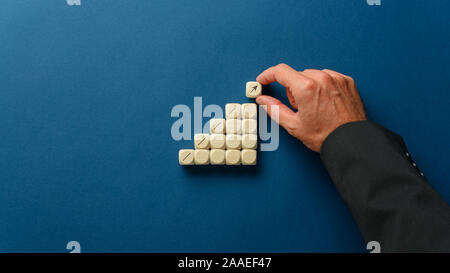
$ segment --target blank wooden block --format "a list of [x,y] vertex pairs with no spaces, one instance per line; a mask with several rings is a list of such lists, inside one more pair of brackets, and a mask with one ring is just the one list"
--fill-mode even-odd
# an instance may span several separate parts
[[224,165],[226,160],[226,151],[222,149],[212,149],[210,152],[210,163],[213,165]]
[[195,134],[194,137],[194,144],[196,149],[209,149],[210,145],[210,135],[208,134]]
[[194,159],[195,165],[208,165],[209,163],[209,159],[210,151],[205,149],[198,149],[194,151]]
[[255,103],[246,103],[241,105],[241,113],[242,119],[257,119],[257,104]]
[[226,122],[226,134],[241,134],[242,132],[242,127],[241,120],[237,119],[227,119]]
[[241,143],[242,149],[256,149],[257,147],[257,135],[253,134],[246,134],[242,135]]
[[210,133],[213,134],[224,134],[225,132],[225,119],[211,119],[210,122]]
[[223,134],[212,134],[210,137],[210,145],[211,149],[225,149],[225,141],[226,143],[225,135]]
[[245,119],[243,120],[242,121],[242,133],[245,134],[257,134],[257,120],[253,119]]
[[241,147],[241,137],[240,135],[232,134],[227,134],[226,137],[226,148],[229,149],[240,149]]
[[237,103],[230,103],[225,105],[226,119],[240,119],[241,117],[241,105]]
[[240,165],[241,159],[241,151],[239,150],[226,150],[226,165]]
[[253,81],[251,82],[247,82],[246,87],[246,96],[249,98],[255,98],[260,95],[261,95],[262,91],[262,86],[259,82]]
[[257,158],[257,154],[256,150],[250,149],[243,149],[241,152],[241,161],[242,165],[256,165]]
[[182,165],[193,165],[194,163],[194,150],[192,149],[183,149],[179,150],[179,164]]

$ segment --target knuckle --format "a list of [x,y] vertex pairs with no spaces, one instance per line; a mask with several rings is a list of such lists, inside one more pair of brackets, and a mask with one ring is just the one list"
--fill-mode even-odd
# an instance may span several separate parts
[[353,78],[349,76],[346,76],[346,79],[349,84],[354,85],[355,82]]
[[327,83],[327,84],[332,82],[332,78],[328,73],[324,72],[319,72],[317,76],[319,81],[323,83]]
[[311,79],[306,79],[303,81],[303,85],[306,90],[313,90],[317,89],[318,85],[317,85],[316,81],[315,81]]
[[340,87],[344,86],[345,88],[346,84],[346,79],[343,77],[337,77],[335,78],[336,82],[340,85],[338,86],[342,86]]
[[288,65],[284,63],[281,63],[277,65],[274,67],[283,69],[285,68],[288,68],[289,66]]

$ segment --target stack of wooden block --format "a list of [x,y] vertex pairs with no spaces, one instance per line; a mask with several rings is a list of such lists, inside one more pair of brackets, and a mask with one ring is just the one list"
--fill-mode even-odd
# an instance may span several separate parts
[[[236,103],[230,103],[225,105],[225,113],[226,119],[211,119],[209,124],[210,126],[210,134],[194,134],[194,141],[195,149],[181,149],[179,152],[179,164],[184,165],[255,165],[257,161],[257,146],[258,142],[257,131],[257,120],[258,108],[255,103],[246,103],[242,104]],[[256,82],[248,82],[246,89],[246,97],[255,98],[261,94],[261,85]]]

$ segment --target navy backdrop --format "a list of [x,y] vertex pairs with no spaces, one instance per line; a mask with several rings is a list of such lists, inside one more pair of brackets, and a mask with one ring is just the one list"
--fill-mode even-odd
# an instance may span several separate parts
[[[308,150],[300,143],[281,130],[279,150],[261,153],[257,168],[183,168],[178,165],[178,149],[193,146],[191,141],[174,141],[170,136],[172,107],[177,104],[193,105],[193,96],[203,96],[203,105],[250,101],[244,97],[244,85],[269,66],[284,62],[298,69],[313,68],[330,68],[352,76],[356,79],[370,118],[403,135],[414,158],[435,189],[450,202],[450,185],[445,171],[449,168],[450,41],[449,0],[382,0],[382,6],[368,6],[365,0],[288,0],[282,1],[244,0],[153,0],[149,1],[103,0],[81,0],[82,6],[68,6],[65,0],[2,0],[0,11],[0,252],[66,252],[67,241],[79,241],[83,252],[109,251],[191,252],[284,252],[323,251],[356,252],[365,251],[365,245],[355,223],[316,154]],[[277,84],[267,90],[286,101],[284,90]]]

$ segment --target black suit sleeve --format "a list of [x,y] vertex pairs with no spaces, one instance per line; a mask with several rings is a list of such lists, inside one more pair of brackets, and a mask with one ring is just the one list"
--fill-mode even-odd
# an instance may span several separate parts
[[327,137],[322,146],[321,158],[337,188],[351,211],[366,242],[371,241],[378,241],[381,246],[381,252],[450,252],[450,208],[447,204],[428,183],[411,158],[401,137],[370,121],[360,121],[346,124],[338,128]]

